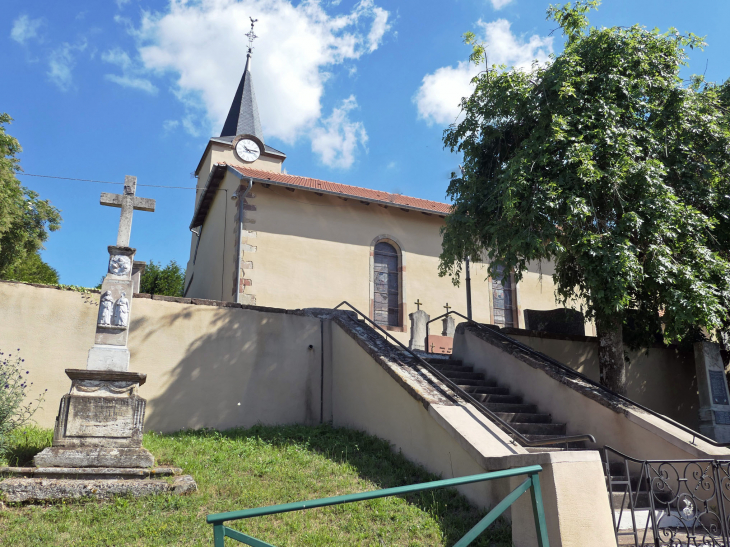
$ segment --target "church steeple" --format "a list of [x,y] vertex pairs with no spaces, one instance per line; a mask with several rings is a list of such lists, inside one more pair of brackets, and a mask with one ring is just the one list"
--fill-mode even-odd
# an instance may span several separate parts
[[243,134],[254,135],[263,142],[264,141],[250,69],[251,53],[248,53],[246,65],[220,136],[225,137],[235,136]]
[[249,38],[247,58],[245,68],[220,136],[225,137],[234,137],[238,135],[246,134],[255,136],[263,143],[264,141],[250,69],[252,53],[252,43],[256,36],[253,32],[253,25],[258,20],[251,19],[251,31],[245,35]]

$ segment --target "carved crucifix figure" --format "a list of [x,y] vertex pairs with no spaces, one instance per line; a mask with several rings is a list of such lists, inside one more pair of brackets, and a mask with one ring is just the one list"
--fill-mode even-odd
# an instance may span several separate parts
[[151,212],[155,212],[155,200],[153,199],[136,197],[136,177],[132,176],[125,176],[124,190],[123,194],[119,194],[101,193],[100,205],[121,208],[120,220],[116,246],[119,247],[129,247],[133,210],[139,210]]

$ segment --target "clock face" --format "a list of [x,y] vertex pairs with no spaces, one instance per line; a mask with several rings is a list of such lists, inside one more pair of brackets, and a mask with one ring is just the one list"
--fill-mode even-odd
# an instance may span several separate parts
[[260,154],[260,150],[257,143],[250,139],[241,139],[236,145],[235,150],[238,156],[244,161],[248,162],[252,162],[259,158]]

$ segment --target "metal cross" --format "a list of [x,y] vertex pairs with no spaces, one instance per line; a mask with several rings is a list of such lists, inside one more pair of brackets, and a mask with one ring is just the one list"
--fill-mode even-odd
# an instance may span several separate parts
[[448,301],[444,307],[447,311],[447,315],[449,312],[449,311],[451,308],[448,303]]
[[250,16],[251,23],[251,27],[250,31],[244,36],[247,36],[249,41],[248,50],[248,54],[252,53],[252,48],[253,50],[252,44],[253,42],[257,37],[254,32],[254,25],[258,20],[259,19],[254,19]]
[[132,176],[125,176],[124,190],[122,194],[101,193],[100,205],[121,208],[121,212],[116,246],[121,247],[128,247],[130,239],[133,210],[139,210],[151,212],[155,211],[155,199],[135,197],[136,187],[136,177]]
[[424,305],[420,302],[420,298],[413,304],[417,305],[417,311],[420,311],[420,305]]

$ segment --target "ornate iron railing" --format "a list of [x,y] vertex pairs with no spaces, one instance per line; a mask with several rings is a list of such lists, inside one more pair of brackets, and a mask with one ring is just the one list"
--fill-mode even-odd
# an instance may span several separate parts
[[636,547],[660,546],[683,547],[730,547],[730,461],[706,459],[692,460],[639,460],[626,455],[610,447],[605,447],[604,452],[607,483],[616,538],[620,545],[627,545],[618,541],[627,535]]
[[453,547],[467,547],[492,523],[523,494],[529,490],[533,508],[537,539],[539,547],[549,547],[548,537],[538,472],[543,471],[540,465],[531,466],[469,476],[373,491],[245,510],[207,515],[207,523],[213,525],[214,547],[223,547],[226,537],[254,547],[275,547],[268,543],[229,527],[225,526],[225,522],[262,516],[355,502],[476,483],[518,476],[527,475],[526,479],[498,504],[456,543]]
[[424,359],[387,332],[379,325],[348,302],[344,300],[333,309],[338,309],[345,304],[375,328],[389,340],[393,342],[413,357],[434,376],[441,382],[447,386],[461,398],[472,404],[477,410],[524,447],[535,447],[555,445],[572,443],[588,441],[595,444],[595,438],[590,434],[555,437],[536,441],[528,439],[508,423],[486,407],[469,393],[465,391],[457,384]]

